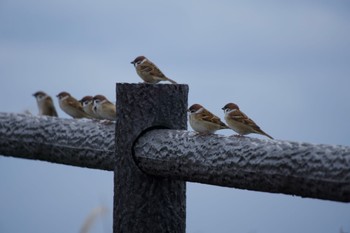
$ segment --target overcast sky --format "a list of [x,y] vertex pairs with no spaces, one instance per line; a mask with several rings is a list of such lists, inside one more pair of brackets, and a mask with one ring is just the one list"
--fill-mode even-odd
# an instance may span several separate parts
[[[157,64],[166,75],[180,83],[186,83],[190,87],[189,104],[200,103],[218,116],[223,117],[222,107],[229,102],[234,102],[265,131],[276,139],[331,144],[350,145],[350,3],[346,1],[222,1],[166,1],[56,0],[0,0],[0,112],[38,112],[35,100],[31,95],[40,89],[53,96],[57,109],[57,93],[67,91],[77,98],[87,95],[103,94],[113,101],[115,97],[115,82],[137,83],[141,81],[130,62],[138,55],[144,55]],[[0,157],[0,232],[78,232],[84,220],[93,209],[101,205],[109,208],[108,216],[98,220],[90,232],[111,232],[113,191],[113,174],[108,172],[12,158]],[[350,208],[348,204],[282,195],[256,192],[198,184],[187,183],[187,233],[225,232],[258,233],[284,233],[306,232],[325,233],[345,231],[350,232]],[[231,135],[233,131],[223,130],[220,134]],[[59,110],[60,117],[69,117]]]

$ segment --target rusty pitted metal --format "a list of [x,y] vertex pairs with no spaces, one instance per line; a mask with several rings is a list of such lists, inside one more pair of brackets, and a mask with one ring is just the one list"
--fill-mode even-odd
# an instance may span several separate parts
[[308,197],[346,202],[350,202],[350,147],[333,145],[327,145],[263,139],[256,138],[218,135],[199,135],[193,132],[176,130],[152,130],[137,140],[134,149],[138,165],[141,169],[149,174],[176,179],[250,190],[297,195],[303,197]]
[[55,117],[43,116],[35,116],[22,114],[8,113],[0,113],[0,153],[1,155],[45,161],[69,165],[113,171],[115,166],[114,152],[115,148],[114,139],[115,135],[115,123],[106,124],[91,120],[83,119],[64,119]]
[[[304,143],[274,140],[263,140],[255,138],[217,135],[201,135],[184,130],[175,130],[155,129],[142,134],[133,144],[134,162],[145,173],[155,176],[188,181],[252,190],[293,195],[345,202],[350,202],[350,147],[345,146]],[[114,171],[115,164],[115,124],[106,124],[90,120],[65,119],[45,116],[40,117],[21,114],[7,113],[0,113],[0,155],[46,161],[69,165]]]
[[116,91],[117,99],[116,103],[117,109],[116,134],[116,165],[114,183],[114,222],[113,226],[114,232],[132,232],[137,233],[146,232],[161,233],[165,232],[184,233],[186,220],[186,183],[183,181],[149,175],[140,170],[135,161],[133,153],[133,147],[136,140],[145,132],[154,128],[183,129],[187,129],[187,105],[188,85],[150,84],[117,84]]

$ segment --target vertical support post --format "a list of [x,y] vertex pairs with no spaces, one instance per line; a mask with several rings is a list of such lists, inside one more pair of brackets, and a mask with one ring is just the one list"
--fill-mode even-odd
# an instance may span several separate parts
[[125,84],[117,83],[116,88],[116,106],[117,110],[116,133],[116,164],[114,174],[114,212],[113,229],[114,233],[137,233],[148,232],[157,233],[172,232],[185,233],[186,184],[184,181],[172,180],[169,178],[162,178],[148,175],[141,171],[134,161],[133,154],[133,146],[136,140],[145,132],[154,128],[187,129],[187,115],[186,111],[187,107],[188,89],[188,85],[148,84]]

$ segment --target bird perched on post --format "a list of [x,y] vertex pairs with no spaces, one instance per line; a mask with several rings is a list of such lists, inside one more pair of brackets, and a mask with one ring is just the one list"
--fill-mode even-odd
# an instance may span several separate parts
[[85,113],[86,113],[92,117],[96,119],[102,119],[93,109],[93,103],[94,105],[93,96],[86,96],[79,100],[79,101],[81,104]]
[[227,103],[222,109],[224,110],[225,116],[225,120],[229,127],[240,135],[244,135],[252,133],[254,133],[266,136],[270,138],[270,139],[274,139],[271,136],[266,133],[252,120],[239,109],[238,105],[237,105],[233,103]]
[[189,118],[189,122],[192,128],[199,133],[208,134],[214,133],[216,131],[222,129],[228,129],[228,126],[220,120],[220,118],[216,116],[203,107],[202,105],[198,104],[193,104],[188,110],[189,114],[190,112]]
[[116,119],[116,106],[105,97],[106,96],[101,95],[97,95],[93,97],[93,109],[98,116],[101,118],[99,119],[104,119],[112,121],[115,121]]
[[88,114],[84,112],[83,108],[80,102],[70,95],[69,93],[65,92],[60,92],[57,96],[59,101],[59,105],[60,107],[65,113],[74,118],[91,118]]
[[161,81],[168,81],[172,83],[172,84],[176,84],[177,83],[173,80],[165,76],[159,68],[153,63],[144,56],[138,56],[130,63],[134,65],[134,66],[138,75],[142,78],[143,81],[147,83],[155,84]]
[[44,92],[42,91],[38,91],[33,94],[33,95],[36,99],[39,110],[39,115],[42,115],[53,116],[57,117],[58,115],[55,108],[52,98]]

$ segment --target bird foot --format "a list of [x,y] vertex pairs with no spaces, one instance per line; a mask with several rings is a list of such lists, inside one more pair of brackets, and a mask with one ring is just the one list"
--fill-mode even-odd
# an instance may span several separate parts
[[100,123],[105,125],[109,125],[115,123],[115,121],[108,120],[106,119],[102,119],[104,120],[100,120]]

